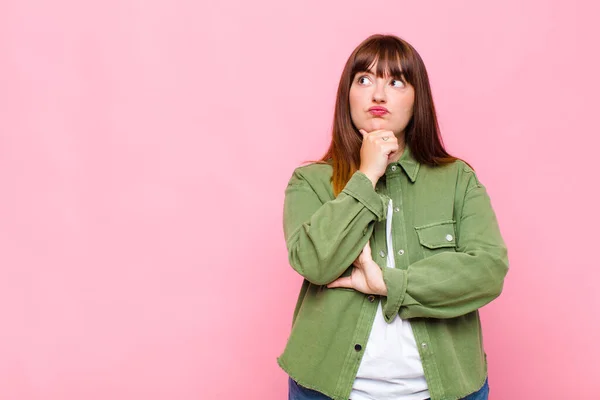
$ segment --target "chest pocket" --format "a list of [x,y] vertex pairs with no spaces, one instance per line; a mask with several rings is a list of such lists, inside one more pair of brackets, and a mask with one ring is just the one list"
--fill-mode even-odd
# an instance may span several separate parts
[[415,227],[423,252],[424,257],[428,257],[446,251],[456,251],[456,235],[455,228],[456,222],[452,220],[447,220],[428,224],[423,226]]

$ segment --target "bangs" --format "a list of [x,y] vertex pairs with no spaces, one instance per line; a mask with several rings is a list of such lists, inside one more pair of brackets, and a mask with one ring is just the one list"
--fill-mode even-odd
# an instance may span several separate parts
[[[382,78],[389,77],[402,80],[412,84],[413,69],[410,61],[408,55],[411,54],[409,49],[405,49],[402,43],[392,39],[384,37],[385,38],[375,38],[370,41],[364,43],[362,47],[357,51],[351,71],[353,77],[358,73],[370,71],[375,73],[376,76]],[[377,63],[376,71],[369,70]]]

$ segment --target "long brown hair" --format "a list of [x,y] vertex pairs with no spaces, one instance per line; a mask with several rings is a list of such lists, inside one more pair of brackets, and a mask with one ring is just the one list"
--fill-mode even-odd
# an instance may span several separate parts
[[415,93],[412,117],[405,129],[405,144],[410,147],[411,152],[416,160],[423,164],[435,166],[451,163],[457,159],[449,154],[444,148],[437,119],[428,76],[425,66],[419,54],[409,43],[394,35],[374,34],[359,44],[347,60],[339,83],[336,100],[331,143],[328,150],[317,163],[332,162],[333,168],[332,184],[335,196],[341,192],[353,174],[360,166],[360,150],[362,142],[362,135],[352,122],[349,104],[349,91],[356,73],[367,71],[373,63],[377,62],[376,76],[380,77],[389,76],[396,78],[404,77],[406,81],[414,87]]

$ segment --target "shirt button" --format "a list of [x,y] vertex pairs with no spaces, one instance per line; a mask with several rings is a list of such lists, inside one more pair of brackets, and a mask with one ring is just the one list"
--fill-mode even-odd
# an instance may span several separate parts
[[425,348],[423,349],[427,348],[427,344],[423,342],[422,344],[422,348]]
[[394,210],[395,212],[399,212],[400,211],[399,207],[395,207]]
[[449,235],[446,235],[446,240],[448,241],[452,241],[453,237],[451,234],[447,234]]
[[355,347],[354,347],[357,352],[362,350],[362,346],[360,344],[356,344]]
[[368,297],[368,301],[370,302],[374,302],[375,298],[375,296],[373,295],[369,295]]
[[385,257],[386,254],[385,253],[382,249],[379,253],[379,254],[382,258]]
[[401,255],[405,254],[404,253],[404,251],[405,250],[402,249],[398,250],[398,254]]
[[391,167],[392,172],[393,171],[396,171],[397,167],[395,165]]

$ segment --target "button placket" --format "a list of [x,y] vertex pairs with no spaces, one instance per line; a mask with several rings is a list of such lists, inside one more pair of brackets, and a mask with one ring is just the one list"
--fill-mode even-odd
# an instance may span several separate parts
[[[402,188],[404,185],[407,178],[405,174],[392,174],[386,181],[388,192],[389,192],[394,204],[394,217],[392,220],[392,246],[394,250],[394,254],[401,256],[405,254],[406,239],[405,222],[405,217],[402,211],[403,203]],[[408,261],[406,257],[400,257],[395,260],[395,267],[404,269],[408,267]],[[393,167],[400,168],[395,165],[391,168],[393,171]]]

